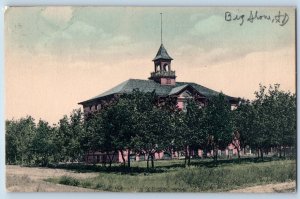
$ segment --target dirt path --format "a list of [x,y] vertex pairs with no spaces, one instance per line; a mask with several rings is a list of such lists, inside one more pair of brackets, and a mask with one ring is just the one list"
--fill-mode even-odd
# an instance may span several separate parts
[[296,182],[294,181],[291,182],[279,183],[274,184],[270,184],[257,186],[249,187],[241,189],[238,189],[230,191],[230,192],[243,193],[266,193],[283,192],[295,192],[296,190]]
[[74,173],[74,172],[61,169],[37,168],[14,166],[8,165],[10,166],[6,166],[6,187],[8,192],[96,192],[92,189],[87,189],[78,187],[62,185],[54,184],[43,181],[43,180],[51,177],[70,176],[77,178],[85,178],[94,177],[98,175],[98,173]]

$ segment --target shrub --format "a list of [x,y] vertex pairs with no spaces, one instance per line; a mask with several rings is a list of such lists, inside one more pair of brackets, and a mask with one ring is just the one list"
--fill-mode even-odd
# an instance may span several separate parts
[[59,180],[59,184],[61,184],[73,186],[78,186],[80,184],[79,180],[78,180],[75,178],[68,176],[62,176]]
[[81,183],[81,186],[85,188],[88,188],[92,186],[92,183],[89,181],[85,181]]

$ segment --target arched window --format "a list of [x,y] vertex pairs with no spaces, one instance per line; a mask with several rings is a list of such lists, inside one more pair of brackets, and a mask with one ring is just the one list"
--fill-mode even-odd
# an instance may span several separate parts
[[163,71],[167,71],[167,68],[168,64],[166,62],[163,66]]
[[160,71],[160,67],[159,66],[161,65],[156,65],[155,68],[156,66],[156,71]]

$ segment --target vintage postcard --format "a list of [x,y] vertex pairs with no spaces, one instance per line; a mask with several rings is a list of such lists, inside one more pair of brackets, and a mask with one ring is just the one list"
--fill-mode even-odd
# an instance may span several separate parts
[[5,132],[6,187],[8,192],[205,192],[296,192],[296,45],[295,8],[287,7],[8,7],[5,12]]

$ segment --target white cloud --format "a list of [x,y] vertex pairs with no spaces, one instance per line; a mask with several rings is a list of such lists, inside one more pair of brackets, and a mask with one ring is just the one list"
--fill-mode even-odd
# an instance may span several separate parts
[[196,14],[191,14],[190,19],[192,21],[198,20],[202,18],[206,18],[207,17],[207,13],[194,13]]
[[216,33],[220,31],[222,28],[224,24],[224,18],[223,18],[220,16],[213,15],[213,16],[207,18],[199,21],[200,22],[197,22],[191,30],[190,33],[194,35],[199,35],[199,34],[203,35],[207,35],[212,33]]
[[44,9],[43,9],[41,13],[41,16],[45,18],[46,20],[52,24],[62,27],[66,25],[71,19],[73,16],[73,8],[71,7],[48,7]]
[[109,43],[114,44],[128,44],[132,41],[131,40],[128,36],[122,35],[118,35],[112,38],[111,39]]
[[86,36],[90,35],[99,34],[100,37],[105,32],[101,29],[98,29],[98,31],[95,27],[81,21],[77,21],[73,23],[65,30],[65,32],[74,36],[77,38],[80,35]]

